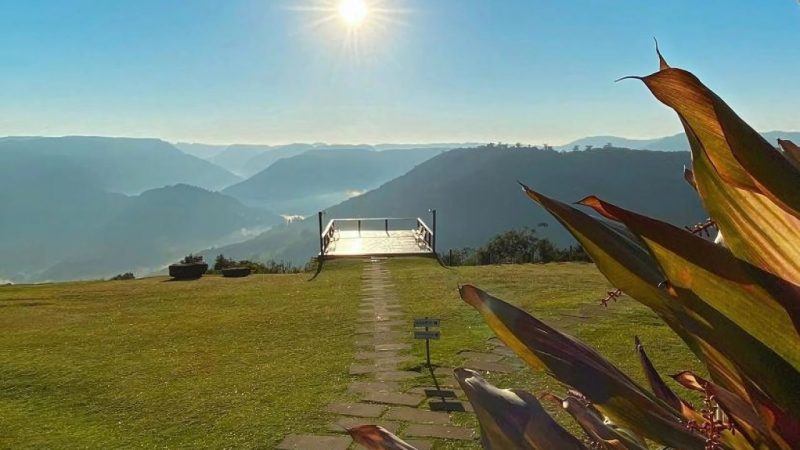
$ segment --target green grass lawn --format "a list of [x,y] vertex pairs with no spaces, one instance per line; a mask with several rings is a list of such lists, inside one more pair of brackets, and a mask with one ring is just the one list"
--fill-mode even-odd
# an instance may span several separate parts
[[[330,402],[347,399],[348,369],[355,351],[353,334],[360,296],[362,262],[330,262],[315,281],[307,281],[308,275],[261,275],[240,279],[209,277],[190,282],[167,282],[164,277],[127,281],[0,287],[0,448],[119,447],[272,447],[287,434],[320,432],[332,418],[321,410]],[[653,314],[627,297],[605,309],[598,302],[610,286],[591,264],[508,265],[443,269],[429,259],[391,259],[388,264],[408,318],[427,316],[442,318],[442,340],[432,343],[433,363],[454,368],[463,363],[456,353],[462,349],[485,350],[491,333],[477,312],[457,298],[458,283],[472,283],[528,310],[541,319],[588,342],[638,380],[643,380],[633,348],[633,335],[639,335],[663,374],[700,366],[680,342]],[[563,388],[543,375],[521,369],[512,374],[488,378],[502,387],[522,387],[537,393],[547,390],[562,394]],[[442,443],[436,448],[470,448],[462,443]],[[415,343],[414,354],[423,362],[422,342]],[[456,421],[475,425],[473,417],[460,414]]]
[[0,288],[0,448],[227,447],[273,447],[285,434],[318,431],[331,419],[321,409],[342,394],[348,382],[347,370],[354,350],[352,337],[359,300],[361,264],[355,261],[331,264],[314,282],[307,282],[309,275],[258,275],[240,279],[209,277],[189,282],[166,282],[164,277],[129,281],[74,283]]
[[[441,366],[458,367],[465,361],[456,354],[461,350],[489,351],[487,340],[494,335],[484,322],[479,313],[460,299],[457,290],[458,284],[472,284],[524,309],[548,324],[580,339],[597,350],[643,385],[647,386],[634,346],[634,336],[639,336],[658,370],[665,375],[688,369],[704,373],[702,365],[675,334],[661,322],[655,314],[629,297],[623,297],[605,309],[600,301],[612,287],[591,263],[562,263],[442,268],[432,260],[398,259],[389,262],[395,283],[408,312],[416,317],[430,316],[442,319],[441,340],[432,342],[433,363]],[[487,379],[502,388],[521,388],[536,394],[550,392],[560,395],[565,393],[565,388],[544,374],[523,368],[512,374],[490,374]],[[578,427],[561,411],[546,404],[547,408],[576,433]],[[413,350],[423,361],[424,341],[417,341]],[[457,420],[476,426],[473,416],[460,414]],[[675,382],[667,381],[676,391],[686,393]],[[453,443],[439,448],[467,448],[462,445]]]

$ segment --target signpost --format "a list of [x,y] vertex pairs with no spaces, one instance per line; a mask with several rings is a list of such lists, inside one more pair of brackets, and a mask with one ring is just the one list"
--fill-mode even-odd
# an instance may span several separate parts
[[431,363],[430,348],[430,340],[440,340],[441,336],[439,329],[441,320],[429,317],[414,320],[414,339],[425,339],[426,355],[426,362],[436,388],[437,389],[425,389],[426,397],[436,397],[441,398],[441,401],[430,401],[429,404],[432,411],[458,411],[462,412],[465,410],[462,404],[456,401],[448,402],[446,398],[455,398],[455,392],[447,390],[442,390],[439,385],[433,368]]
[[[414,339],[424,339],[426,347],[426,360],[428,368],[431,369],[430,350],[430,340],[440,340],[440,334],[439,330],[431,330],[431,328],[438,328],[440,325],[440,320],[428,318],[427,317],[423,319],[414,319]],[[424,328],[424,331],[416,330],[419,328]]]

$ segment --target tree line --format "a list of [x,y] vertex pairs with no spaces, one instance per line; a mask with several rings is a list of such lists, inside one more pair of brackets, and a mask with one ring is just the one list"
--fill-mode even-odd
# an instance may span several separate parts
[[548,239],[537,236],[535,230],[526,227],[521,229],[511,230],[498,234],[481,247],[473,248],[452,249],[439,256],[444,264],[450,266],[537,263],[560,262],[569,261],[592,262],[581,246],[576,245],[563,248],[558,247]]

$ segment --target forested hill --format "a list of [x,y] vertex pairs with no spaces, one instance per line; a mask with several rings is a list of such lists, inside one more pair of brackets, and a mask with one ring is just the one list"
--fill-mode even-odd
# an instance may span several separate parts
[[[338,217],[427,216],[429,207],[438,209],[438,248],[442,250],[480,245],[499,232],[524,226],[538,227],[536,231],[562,245],[572,243],[571,238],[549,214],[522,194],[517,179],[547,195],[566,201],[576,201],[591,193],[625,207],[680,225],[695,223],[707,217],[695,193],[682,178],[682,167],[690,163],[689,152],[660,152],[610,148],[566,153],[532,148],[513,148],[493,146],[473,149],[457,149],[439,155],[419,165],[408,173],[393,180],[376,189],[327,209],[327,219]],[[230,257],[285,260],[301,263],[314,255],[318,248],[316,216],[304,221],[275,228],[247,242],[218,249],[208,250],[208,254],[224,253]]]

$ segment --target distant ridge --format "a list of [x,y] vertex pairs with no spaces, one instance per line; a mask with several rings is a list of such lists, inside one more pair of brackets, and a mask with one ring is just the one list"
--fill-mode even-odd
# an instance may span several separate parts
[[[284,214],[310,214],[320,209],[376,187],[410,170],[416,165],[446,150],[442,148],[425,148],[376,151],[370,147],[362,148],[318,148],[277,160],[262,171],[243,181],[227,188],[223,192],[236,198],[248,205],[263,207]],[[269,151],[258,156],[269,156],[273,151]]]
[[[685,133],[678,134],[664,137],[649,139],[632,139],[614,136],[595,136],[583,138],[555,148],[562,151],[572,151],[576,145],[581,150],[585,149],[588,144],[595,148],[600,148],[608,144],[614,147],[625,148],[649,150],[666,151],[689,151],[689,145]],[[770,131],[761,133],[767,140],[775,145],[778,138],[791,140],[795,142],[800,142],[800,132],[780,131]]]
[[237,176],[203,159],[186,154],[167,142],[158,139],[138,138],[118,138],[83,136],[61,137],[9,137],[0,139],[0,164],[9,165],[62,161],[85,171],[87,176],[98,186],[109,191],[130,194],[136,194],[155,187],[184,183],[214,190],[223,188],[240,180]]

